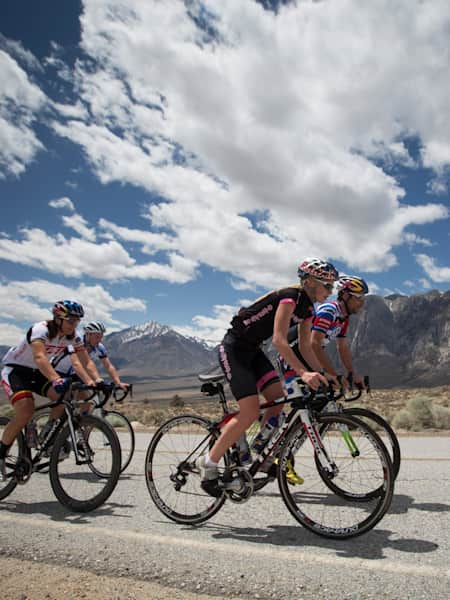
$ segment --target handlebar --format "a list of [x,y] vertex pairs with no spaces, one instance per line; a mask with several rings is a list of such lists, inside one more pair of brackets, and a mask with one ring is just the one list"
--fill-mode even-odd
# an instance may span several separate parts
[[[113,396],[116,402],[122,402],[129,393],[132,397],[132,384],[128,385],[127,389],[124,390],[113,382],[100,382],[93,386],[80,382],[72,382],[70,387],[74,391],[91,391],[91,394],[87,398],[83,398],[82,402],[87,402],[97,395],[98,399],[95,403],[98,408],[102,407],[107,403],[111,396]],[[104,395],[101,399],[100,395]],[[62,399],[65,394],[60,398]]]

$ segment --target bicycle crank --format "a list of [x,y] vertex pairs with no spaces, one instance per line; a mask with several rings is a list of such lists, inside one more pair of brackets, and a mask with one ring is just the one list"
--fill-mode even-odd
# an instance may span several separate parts
[[243,467],[233,467],[224,473],[222,480],[219,484],[224,490],[229,500],[236,503],[240,503],[245,502],[252,496],[254,487],[253,483],[253,479],[249,472]]

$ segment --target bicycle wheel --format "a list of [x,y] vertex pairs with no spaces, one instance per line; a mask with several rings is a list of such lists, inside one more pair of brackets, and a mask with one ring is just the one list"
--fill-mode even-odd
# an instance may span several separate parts
[[[304,526],[320,536],[336,539],[345,539],[361,535],[375,526],[387,511],[391,503],[394,484],[392,465],[388,452],[377,434],[359,419],[342,414],[323,414],[315,418],[317,429],[326,428],[326,434],[322,439],[323,446],[330,460],[336,467],[334,475],[324,475],[324,467],[320,473],[316,465],[316,454],[301,424],[294,427],[282,450],[278,473],[279,488],[284,501],[291,514]],[[303,477],[303,484],[296,486],[290,486],[287,479],[288,463],[291,454],[295,459],[295,469]],[[352,458],[341,432],[342,425],[351,429],[353,438],[358,445],[360,455]],[[344,495],[335,494],[330,485],[331,480],[336,487],[349,491]],[[371,493],[377,489],[376,495]],[[364,502],[360,499],[365,496]]]
[[360,418],[376,431],[380,430],[380,436],[385,443],[386,446],[389,451],[392,462],[393,468],[394,479],[396,479],[400,470],[401,458],[401,453],[398,439],[393,429],[385,419],[376,413],[368,409],[359,407],[353,407],[349,408],[345,408],[343,412],[346,414]]
[[[90,512],[105,502],[115,488],[120,474],[121,456],[119,440],[113,429],[103,420],[93,416],[85,416],[74,419],[75,440],[79,454],[79,461],[76,457],[70,432],[69,425],[65,425],[55,440],[50,460],[50,481],[56,497],[66,507],[77,512]],[[101,478],[91,468],[95,464],[95,470],[102,473]]]
[[119,439],[122,457],[121,462],[121,473],[127,468],[131,461],[135,450],[135,436],[133,428],[126,416],[119,412],[115,411],[106,411],[103,418],[115,431]]
[[[25,441],[23,434],[19,432],[19,434],[11,447],[5,460],[6,472],[6,480],[4,481],[0,480],[0,500],[4,499],[14,490],[18,483],[17,479],[14,476],[14,472],[17,464],[20,459],[26,456]],[[2,438],[4,430],[10,419],[6,417],[0,416],[0,439]]]
[[[204,453],[216,439],[218,434],[211,430],[211,422],[204,418],[193,415],[182,415],[168,420],[155,432],[147,451],[145,462],[146,481],[149,493],[157,508],[168,518],[178,523],[197,524],[205,521],[213,516],[224,504],[226,497],[225,493],[218,498],[210,496],[201,488],[199,472],[195,465],[195,460]],[[228,462],[228,454],[218,467],[223,469]]]

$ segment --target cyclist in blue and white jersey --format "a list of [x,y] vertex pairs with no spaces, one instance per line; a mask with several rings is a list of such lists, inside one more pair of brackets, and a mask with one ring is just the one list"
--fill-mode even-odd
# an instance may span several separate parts
[[[68,300],[55,302],[52,310],[53,316],[51,320],[35,323],[18,345],[10,348],[2,359],[4,366],[1,373],[1,382],[5,392],[14,408],[15,414],[4,430],[0,446],[0,477],[5,478],[5,456],[19,433],[32,417],[34,412],[34,392],[55,401],[67,388],[67,381],[59,375],[52,365],[52,359],[61,355],[70,347],[75,371],[82,381],[89,385],[95,385],[92,377],[86,372],[76,354],[83,350],[83,343],[75,328],[84,314],[83,308],[79,303]],[[55,419],[62,413],[63,407],[59,406],[53,409],[52,415]]]
[[[338,280],[336,286],[338,292],[336,301],[325,302],[317,307],[315,316],[312,323],[311,334],[306,344],[308,350],[312,348],[325,374],[329,380],[337,384],[337,372],[325,350],[326,345],[332,340],[336,340],[338,350],[341,361],[347,372],[347,379],[350,374],[355,383],[364,387],[363,377],[354,372],[352,356],[347,339],[347,333],[350,316],[359,312],[364,304],[365,295],[369,292],[367,283],[359,276],[342,275]],[[297,357],[311,371],[303,350],[305,346],[297,328],[293,328],[289,335],[289,341]],[[285,381],[289,380],[295,373],[287,364],[280,361],[281,368]]]

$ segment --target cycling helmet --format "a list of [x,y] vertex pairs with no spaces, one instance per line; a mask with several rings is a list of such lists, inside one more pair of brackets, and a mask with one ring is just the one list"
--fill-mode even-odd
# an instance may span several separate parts
[[52,308],[52,312],[55,317],[59,317],[64,319],[70,317],[75,317],[81,319],[84,315],[84,310],[81,304],[74,301],[66,300],[57,301]]
[[98,322],[92,321],[87,324],[83,329],[84,329],[85,333],[100,333],[104,334],[106,330],[105,326],[102,322]]
[[312,276],[323,281],[333,282],[337,280],[339,276],[339,273],[332,263],[316,258],[308,258],[303,261],[298,268],[298,275],[301,279],[310,276]]
[[353,295],[359,296],[360,297],[368,293],[369,289],[367,283],[361,278],[357,276],[343,275],[337,280],[337,290],[339,295],[346,291]]

